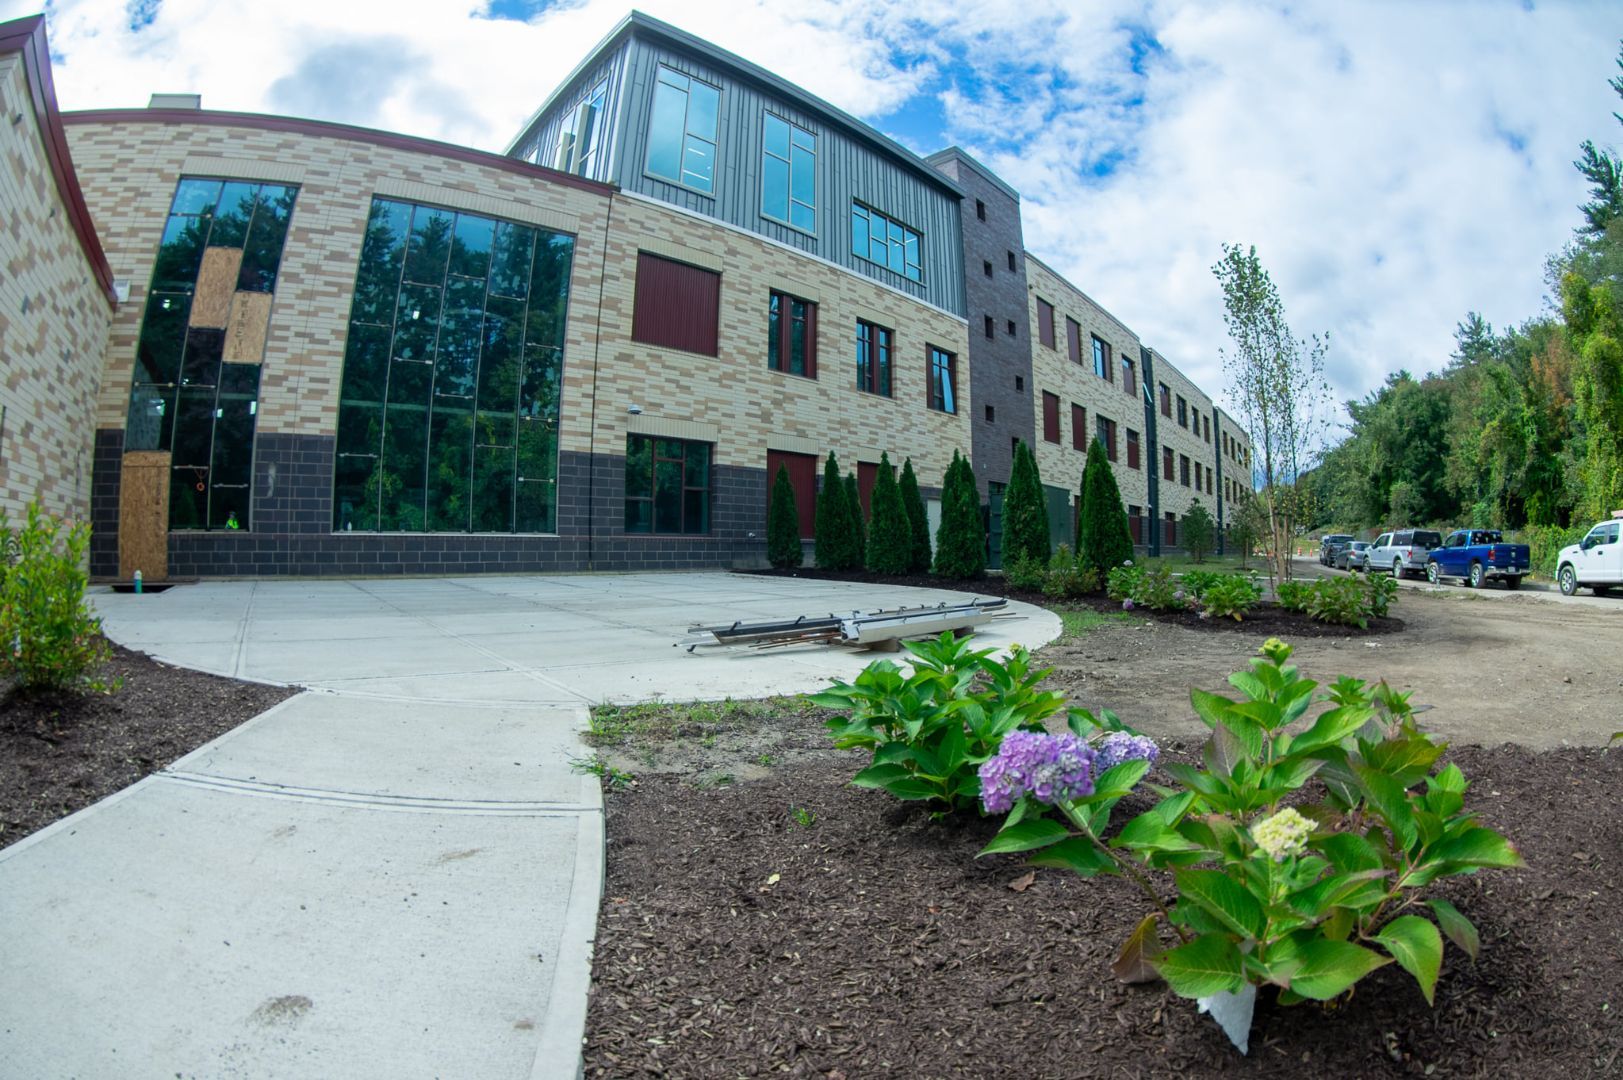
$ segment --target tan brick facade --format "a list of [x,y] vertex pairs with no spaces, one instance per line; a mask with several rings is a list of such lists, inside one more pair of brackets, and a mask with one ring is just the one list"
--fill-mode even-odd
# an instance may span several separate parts
[[28,501],[37,493],[48,510],[81,518],[88,516],[97,385],[113,312],[72,224],[46,154],[40,120],[34,109],[26,64],[19,53],[0,56],[0,135],[0,235],[5,241],[0,267],[0,511],[16,523]]

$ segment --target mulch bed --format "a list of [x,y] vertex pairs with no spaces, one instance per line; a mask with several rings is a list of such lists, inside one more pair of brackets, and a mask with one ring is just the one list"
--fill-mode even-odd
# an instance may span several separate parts
[[102,677],[123,679],[121,688],[110,694],[23,695],[0,685],[0,848],[167,766],[185,754],[292,695],[296,690],[234,680],[174,667],[116,645]]
[[[1257,604],[1240,622],[1231,618],[1205,619],[1190,610],[1164,611],[1136,608],[1132,616],[1204,630],[1239,632],[1294,639],[1327,637],[1341,638],[1374,636],[1400,632],[1406,627],[1403,619],[1396,616],[1372,619],[1366,628],[1317,621],[1302,613],[1287,611],[1271,601]],[[998,574],[966,583],[929,575],[885,575],[864,571],[832,571],[804,568],[795,570],[744,570],[737,573],[935,589],[951,589],[989,597],[1003,597],[1048,608],[1088,609],[1108,613],[1122,613],[1122,605],[1101,593],[1086,597],[1058,600],[1034,591],[1014,589]]]
[[[863,763],[855,754],[799,766],[752,783],[704,790],[674,777],[649,777],[607,796],[608,876],[598,930],[586,1053],[588,1076],[1025,1077],[1248,1075],[1268,1077],[1616,1075],[1623,1062],[1623,924],[1618,907],[1623,830],[1614,795],[1623,787],[1623,753],[1586,749],[1535,753],[1509,746],[1451,750],[1473,784],[1467,804],[1517,843],[1529,866],[1446,881],[1436,889],[1477,923],[1484,943],[1479,963],[1448,945],[1433,1009],[1407,974],[1390,965],[1360,983],[1353,997],[1334,1006],[1279,1007],[1267,991],[1260,995],[1249,1060],[1239,1056],[1213,1022],[1160,984],[1128,986],[1113,981],[1107,965],[1146,907],[1138,892],[1120,879],[1083,879],[1042,868],[1028,887],[1015,891],[1026,871],[1016,856],[974,857],[995,826],[978,818],[933,823],[923,811],[843,783]],[[814,815],[809,826],[796,821],[796,808]]]

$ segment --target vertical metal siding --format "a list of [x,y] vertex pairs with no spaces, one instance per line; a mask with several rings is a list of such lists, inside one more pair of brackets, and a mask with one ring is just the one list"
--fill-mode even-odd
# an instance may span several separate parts
[[[603,150],[589,175],[590,179],[605,181],[615,175],[620,150],[619,141],[621,106],[626,81],[624,75],[625,47],[605,57],[603,61],[577,83],[571,93],[554,104],[543,117],[533,139],[515,152],[515,156],[550,167],[555,159],[560,131],[564,121],[600,82],[607,80],[608,84],[602,115],[597,120],[604,130]],[[541,152],[538,160],[536,154],[538,147]]]

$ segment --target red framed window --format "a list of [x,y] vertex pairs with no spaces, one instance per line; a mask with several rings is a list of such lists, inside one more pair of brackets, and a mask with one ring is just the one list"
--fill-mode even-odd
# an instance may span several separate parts
[[1128,505],[1128,518],[1132,540],[1135,544],[1142,543],[1142,510],[1140,506],[1134,505]]
[[1127,464],[1130,469],[1136,470],[1141,468],[1140,455],[1140,437],[1138,432],[1128,428],[1126,435],[1127,451]]
[[1042,345],[1051,348],[1055,348],[1055,334],[1054,311],[1053,305],[1039,297],[1036,300],[1037,310],[1039,339]]
[[1136,370],[1134,361],[1124,354],[1120,358],[1122,373],[1122,383],[1124,391],[1130,396],[1134,395],[1137,391],[1136,382]]
[[1190,474],[1190,459],[1185,455],[1179,455],[1179,481],[1182,486],[1191,487]]
[[1173,451],[1167,447],[1163,447],[1163,480],[1171,482],[1174,478],[1174,458]]
[[1104,446],[1108,460],[1112,462],[1117,461],[1116,424],[1114,420],[1100,416],[1096,418],[1097,430],[1097,437]]
[[856,329],[857,388],[862,391],[887,397],[891,396],[891,361],[892,333],[889,329],[859,320]]
[[1067,317],[1066,323],[1068,350],[1070,360],[1079,366],[1083,363],[1081,341],[1081,327],[1075,320]]
[[1175,546],[1177,542],[1177,521],[1174,512],[1169,511],[1165,513],[1164,532],[1164,543],[1169,546]]
[[719,298],[720,273],[644,252],[640,252],[638,258],[633,317],[632,337],[636,342],[712,356],[718,355]]
[[769,299],[768,365],[771,370],[816,379],[816,304],[773,290]]
[[1169,387],[1163,383],[1159,385],[1159,393],[1160,411],[1163,416],[1170,418],[1172,414],[1171,409],[1171,396]]
[[928,408],[946,413],[956,413],[955,355],[935,346],[928,346]]

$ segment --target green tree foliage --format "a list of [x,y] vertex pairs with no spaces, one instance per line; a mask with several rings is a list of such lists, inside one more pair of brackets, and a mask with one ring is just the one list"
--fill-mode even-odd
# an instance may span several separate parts
[[796,497],[786,466],[781,466],[774,481],[767,516],[767,552],[770,565],[780,569],[789,569],[801,566],[803,557]]
[[101,623],[84,597],[88,579],[84,569],[91,531],[87,524],[67,522],[45,511],[36,497],[27,507],[25,524],[16,532],[0,517],[0,567],[0,677],[14,682],[22,692],[71,691],[108,691],[118,684],[103,682],[96,674],[112,653],[101,631]]
[[853,567],[865,567],[867,563],[866,556],[866,546],[867,528],[860,497],[860,486],[856,473],[847,473],[844,479],[843,486],[848,516],[853,526],[853,534],[855,543]]
[[1051,551],[1048,515],[1035,456],[1030,446],[1023,441],[1017,441],[1011,473],[1003,504],[1003,528],[1002,555],[1005,563],[1027,560],[1046,566]]
[[858,526],[850,513],[842,473],[835,454],[831,451],[825,464],[821,494],[817,501],[814,530],[815,538],[814,558],[818,568],[830,570],[846,570],[861,565],[857,555],[857,542]]
[[910,572],[926,573],[930,570],[932,556],[926,507],[909,457],[904,462],[899,487],[904,508],[907,514],[911,541],[909,567]]
[[936,573],[949,578],[965,580],[981,577],[985,570],[985,536],[979,497],[971,464],[956,452],[944,478],[942,516],[937,535],[934,568]]
[[1081,484],[1076,548],[1078,562],[1085,568],[1091,568],[1102,577],[1133,557],[1133,549],[1130,528],[1117,484],[1101,443],[1096,439],[1090,442]]
[[1183,545],[1195,563],[1203,562],[1204,557],[1214,548],[1216,531],[1213,518],[1200,501],[1196,499],[1184,516],[1181,525]]
[[906,574],[912,562],[912,538],[910,525],[895,474],[886,454],[882,454],[872,498],[872,512],[866,549],[867,568],[877,573],[890,574]]
[[1233,346],[1221,351],[1232,397],[1239,403],[1239,413],[1250,436],[1262,484],[1261,496],[1269,515],[1271,574],[1278,580],[1289,580],[1292,572],[1290,552],[1297,524],[1309,520],[1308,491],[1297,482],[1315,463],[1328,430],[1330,397],[1323,366],[1329,339],[1315,335],[1298,340],[1287,323],[1281,297],[1253,247],[1243,251],[1237,246],[1223,245],[1223,258],[1212,268],[1224,297],[1224,318]]
[[1582,485],[1580,518],[1598,518],[1623,505],[1623,322],[1611,284],[1590,284],[1574,273],[1569,273],[1563,283],[1563,315],[1574,353],[1573,392],[1576,419],[1586,435],[1586,452],[1577,469]]

